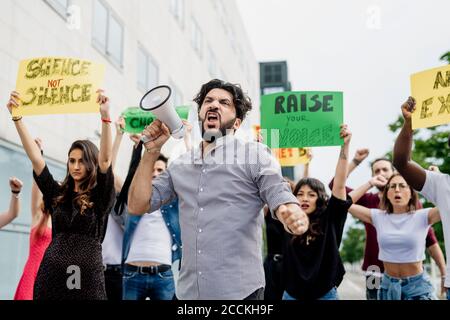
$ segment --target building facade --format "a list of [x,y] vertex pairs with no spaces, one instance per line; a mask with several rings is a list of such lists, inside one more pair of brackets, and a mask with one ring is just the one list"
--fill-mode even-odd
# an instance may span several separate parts
[[[258,65],[234,0],[63,0],[26,0],[22,1],[2,0],[0,4],[0,39],[0,94],[3,106],[8,102],[10,91],[14,91],[19,61],[30,58],[53,56],[76,57],[106,64],[106,70],[103,88],[111,99],[112,116],[116,119],[125,108],[138,105],[140,99],[147,90],[159,84],[168,84],[173,90],[173,105],[192,105],[192,111],[189,118],[192,123],[196,121],[196,107],[192,100],[202,84],[213,78],[218,78],[240,84],[253,100],[255,108],[241,130],[243,136],[251,136],[251,124],[259,122],[259,74]],[[25,184],[21,197],[22,209],[18,218],[0,230],[0,299],[12,299],[28,254],[30,220],[30,194],[32,178],[31,164],[20,145],[20,141],[7,109],[3,107],[0,112],[0,211],[7,210],[10,197],[8,182],[10,176],[18,176]],[[59,179],[64,179],[68,148],[73,140],[80,139],[89,139],[98,144],[99,140],[100,121],[98,114],[27,116],[25,121],[32,135],[41,138],[44,143],[44,154],[53,174]],[[117,161],[116,171],[118,175],[125,176],[133,145],[124,137]],[[182,153],[182,142],[172,140],[162,151],[171,157]],[[194,133],[194,142],[201,138],[197,129]]]

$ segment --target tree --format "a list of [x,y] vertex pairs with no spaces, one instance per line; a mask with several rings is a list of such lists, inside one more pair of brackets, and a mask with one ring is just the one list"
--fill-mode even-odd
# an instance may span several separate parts
[[440,60],[447,61],[448,64],[450,64],[450,51],[444,54],[440,57]]
[[365,242],[365,230],[357,225],[352,225],[348,230],[345,238],[342,243],[342,248],[340,252],[341,257],[344,262],[353,263],[359,261],[363,258]]

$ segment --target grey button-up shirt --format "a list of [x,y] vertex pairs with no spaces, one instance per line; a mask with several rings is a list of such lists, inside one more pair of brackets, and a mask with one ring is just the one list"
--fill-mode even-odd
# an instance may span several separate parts
[[179,198],[181,236],[183,245],[181,267],[177,287],[177,299],[242,299],[265,285],[262,257],[262,231],[263,217],[261,210],[265,202],[273,212],[279,205],[289,203],[298,203],[289,186],[281,177],[281,168],[266,146],[255,142],[246,143],[230,135],[217,140],[215,147],[202,159],[201,148],[196,148],[173,161],[167,170],[153,181],[153,191],[150,203],[151,211],[157,210],[160,206],[171,201],[175,196]]

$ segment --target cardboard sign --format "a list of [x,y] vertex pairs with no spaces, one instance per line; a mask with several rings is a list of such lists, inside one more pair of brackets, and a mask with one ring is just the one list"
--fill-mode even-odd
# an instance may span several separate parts
[[273,154],[275,155],[279,162],[282,167],[291,166],[295,166],[301,164],[305,164],[309,163],[309,159],[307,155],[309,148],[286,148],[282,149],[272,149]]
[[[295,166],[301,164],[305,164],[309,163],[309,159],[307,155],[309,148],[283,148],[279,149],[273,148],[271,153],[277,158],[279,162],[282,167]],[[260,133],[260,125],[253,125],[252,127],[255,141]]]
[[450,121],[450,65],[428,70],[411,75],[411,94],[416,100],[416,109],[412,116],[412,125],[413,129],[429,127],[449,123]]
[[[137,133],[141,133],[147,125],[151,124],[156,118],[154,114],[149,111],[144,111],[138,107],[130,107],[121,113],[124,118],[125,122],[125,127],[124,131],[132,134]],[[177,113],[181,119],[187,120],[189,114],[190,108],[189,106],[180,106],[175,108]]]
[[261,96],[261,133],[263,137],[263,142],[272,148],[293,148],[319,146],[338,146],[343,144],[343,140],[340,137],[340,126],[343,122],[343,92],[283,92]]
[[19,67],[16,85],[16,90],[20,95],[19,107],[13,109],[13,116],[51,114],[88,113],[99,113],[99,106],[96,102],[97,96],[96,91],[101,88],[104,76],[104,65],[94,63],[89,61],[73,58],[51,57],[42,57],[21,61]]

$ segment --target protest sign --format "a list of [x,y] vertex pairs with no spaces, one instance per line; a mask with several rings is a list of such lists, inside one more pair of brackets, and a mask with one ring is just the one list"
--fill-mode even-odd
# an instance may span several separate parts
[[343,141],[340,137],[340,126],[343,122],[343,96],[342,92],[284,92],[261,96],[261,133],[263,137],[263,142],[272,148],[292,148],[319,146],[335,146],[342,145]]
[[444,66],[417,73],[411,75],[411,94],[416,100],[416,109],[412,116],[412,125],[413,129],[429,127],[449,123],[450,121],[450,66]]
[[16,85],[16,90],[20,95],[19,107],[13,109],[13,116],[48,114],[89,113],[99,112],[99,105],[96,103],[97,95],[96,91],[101,88],[104,76],[104,65],[98,64],[88,61],[74,58],[52,57],[44,57],[20,61]]

